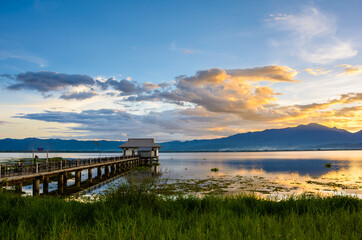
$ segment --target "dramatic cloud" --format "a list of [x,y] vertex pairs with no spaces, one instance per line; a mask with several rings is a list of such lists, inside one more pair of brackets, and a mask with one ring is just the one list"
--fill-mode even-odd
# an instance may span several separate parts
[[[130,81],[130,78],[119,80],[112,78],[105,80],[95,80],[91,77],[87,75],[73,74],[69,74],[45,71],[38,72],[27,72],[14,75],[6,74],[0,75],[0,77],[10,80],[11,84],[7,86],[7,89],[12,90],[21,90],[25,89],[36,90],[40,92],[45,96],[49,96],[45,93],[61,91],[62,93],[60,98],[70,100],[72,99],[77,100],[82,100],[90,98],[97,94],[95,90],[101,91],[114,90],[119,94],[111,93],[106,93],[109,94],[123,96],[127,96],[144,92],[148,92],[159,88],[163,89],[169,86],[169,84],[165,83],[156,84],[148,82],[141,85],[136,82]],[[92,87],[92,91],[88,90]],[[78,89],[80,86],[81,90]]]
[[310,68],[307,68],[303,70],[305,71],[312,75],[317,76],[324,75],[328,73],[334,71],[332,70],[325,70],[322,68],[314,69]]
[[343,94],[337,99],[333,99],[328,101],[324,103],[317,103],[302,105],[296,105],[296,107],[297,107],[304,110],[313,110],[324,109],[332,105],[339,104],[348,104],[362,101],[362,93],[349,93],[347,94]]
[[144,92],[149,92],[156,89],[161,88],[165,88],[169,86],[169,84],[165,83],[156,84],[149,82],[144,83],[141,85],[136,82],[132,82],[124,79],[119,81],[113,78],[110,78],[105,81],[97,80],[96,79],[96,84],[103,90],[112,89],[118,91],[120,96],[127,96],[129,95],[140,94]]
[[[352,129],[358,128],[361,122],[361,108],[355,105],[362,101],[362,93],[357,92],[344,94],[328,100],[306,104],[280,105],[277,98],[281,93],[276,92],[272,87],[279,85],[298,84],[296,78],[298,72],[286,66],[265,66],[245,69],[226,69],[215,68],[198,71],[192,76],[183,75],[175,78],[173,84],[146,82],[142,84],[129,80],[106,79],[100,78],[77,85],[69,81],[65,85],[49,86],[41,91],[62,91],[60,98],[67,100],[83,100],[97,96],[111,96],[114,106],[119,103],[122,109],[104,109],[76,111],[45,111],[40,113],[18,114],[15,118],[36,120],[63,124],[62,133],[77,138],[121,139],[125,136],[132,137],[155,137],[160,140],[192,139],[200,137],[205,138],[212,138],[226,136],[241,132],[270,128],[292,126],[308,122],[317,122],[331,126],[335,124],[348,129],[347,119]],[[17,82],[17,76],[7,75],[2,76]],[[316,73],[322,73],[327,70],[319,69],[310,69]],[[93,103],[87,107],[103,105]],[[30,81],[22,81],[28,85]],[[136,102],[128,106],[129,102]],[[170,106],[174,109],[166,110]],[[168,102],[179,106],[171,105]]]
[[266,66],[247,69],[239,69],[225,70],[216,68],[199,71],[193,76],[180,76],[176,78],[175,89],[169,89],[162,91],[156,89],[150,93],[144,93],[127,98],[128,101],[164,101],[182,105],[186,103],[194,104],[204,108],[211,112],[224,113],[232,113],[237,114],[245,118],[257,118],[258,112],[265,112],[264,106],[276,100],[275,96],[280,94],[274,92],[270,87],[257,84],[262,81],[271,82],[295,82],[294,78],[298,72],[285,66]]
[[151,91],[155,89],[162,88],[166,88],[170,86],[170,84],[165,83],[155,84],[151,82],[147,82],[142,85],[142,89],[147,92]]
[[230,76],[238,78],[240,80],[264,81],[296,82],[292,79],[297,75],[297,71],[286,66],[265,66],[263,67],[258,67],[247,69],[239,69],[227,70],[227,72]]
[[335,116],[340,117],[350,117],[348,118],[354,117],[358,117],[358,116],[362,117],[362,106],[355,106],[351,107],[346,107],[335,111]]
[[13,90],[18,90],[25,89],[36,90],[40,92],[45,93],[51,91],[63,90],[69,87],[73,87],[83,85],[95,85],[94,79],[87,75],[73,74],[67,74],[54,72],[42,71],[39,72],[31,72],[21,73],[7,78],[10,78],[16,82],[7,87],[8,89]]
[[292,15],[288,15],[287,19],[282,17],[269,22],[270,26],[274,27],[280,30],[289,32],[290,36],[288,40],[284,39],[282,46],[289,45],[288,48],[292,50],[291,55],[297,55],[309,62],[323,64],[331,63],[335,61],[352,57],[357,55],[358,51],[354,47],[350,40],[344,40],[337,36],[337,28],[336,19],[332,16],[323,13],[318,9],[311,7],[307,7],[302,12]]
[[[79,112],[46,111],[41,113],[23,114],[14,117],[18,118],[36,120],[47,122],[52,122],[64,124],[68,127],[68,133],[73,137],[90,139],[94,138],[111,139],[119,139],[126,135],[128,137],[154,137],[160,141],[201,138],[212,138],[231,135],[242,132],[270,128],[293,126],[308,122],[317,122],[331,126],[336,126],[359,130],[361,123],[361,106],[351,106],[334,109],[327,107],[336,104],[348,104],[355,103],[362,100],[362,95],[359,93],[350,93],[342,95],[338,98],[322,103],[316,103],[305,105],[286,106],[272,105],[267,105],[254,111],[249,108],[249,113],[242,118],[238,115],[230,113],[225,113],[211,112],[202,106],[183,109],[179,109],[167,110],[159,112],[150,112],[144,115],[138,115],[129,113],[122,110],[110,109],[86,110]],[[270,94],[267,89],[261,89],[259,94],[265,95]]]
[[350,65],[346,64],[343,64],[335,66],[338,67],[344,67],[344,72],[338,75],[354,75],[361,74],[362,72],[362,67],[361,65],[355,66]]
[[119,81],[113,78],[110,78],[103,82],[98,80],[96,80],[97,85],[98,85],[104,90],[111,88],[120,92],[125,95],[129,95],[135,93],[140,92],[140,89],[133,83],[129,81],[124,79]]
[[90,98],[97,95],[98,94],[94,91],[87,91],[89,92],[84,91],[82,92],[71,92],[65,93],[60,96],[60,98],[67,100],[75,99],[76,100],[82,100]]

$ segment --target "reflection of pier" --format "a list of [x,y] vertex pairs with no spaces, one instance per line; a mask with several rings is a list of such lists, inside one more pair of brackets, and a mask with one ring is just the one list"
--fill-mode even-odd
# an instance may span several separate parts
[[[75,183],[73,187],[80,188],[82,182],[81,177],[81,171],[88,170],[88,179],[86,180],[90,185],[95,181],[101,182],[102,178],[107,179],[118,174],[131,170],[138,166],[151,165],[152,160],[140,158],[137,154],[133,156],[108,157],[100,158],[95,158],[71,160],[64,160],[53,162],[45,162],[34,164],[24,163],[0,165],[0,183],[5,183],[5,185],[15,185],[15,191],[21,193],[23,184],[32,180],[33,190],[33,195],[39,195],[40,189],[40,184],[42,181],[44,194],[49,194],[49,182],[50,178],[56,178],[58,183],[57,188],[57,192],[62,195],[67,185],[67,181],[70,174],[74,172],[75,179]],[[92,173],[93,169],[97,169],[97,176],[95,180]],[[102,173],[104,168],[104,176]]]
[[[110,178],[100,181],[102,182],[95,183],[90,186],[85,187],[85,188],[78,192],[77,191],[77,196],[79,196],[90,193],[95,190],[100,189],[104,186],[112,182],[116,181],[121,178],[123,178],[127,179],[128,173],[131,173],[129,172],[122,172],[122,174],[119,174],[115,176],[111,176]],[[145,171],[144,168],[142,171],[138,172],[136,173],[141,175],[145,173],[149,175],[151,177],[158,175],[160,175],[159,166],[157,165],[151,165],[148,170]]]

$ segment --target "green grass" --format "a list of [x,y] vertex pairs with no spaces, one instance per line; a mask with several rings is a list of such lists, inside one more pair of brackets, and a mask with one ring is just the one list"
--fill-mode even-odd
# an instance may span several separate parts
[[175,199],[161,198],[156,194],[150,193],[148,188],[121,187],[109,193],[99,201],[84,203],[52,197],[21,197],[5,193],[0,193],[0,239],[360,239],[362,226],[361,200],[348,197],[331,197],[325,198],[304,196],[297,198],[292,198],[278,202],[267,200],[258,199],[254,196],[220,197],[211,196],[202,198],[184,198],[180,197]]
[[149,169],[149,167],[145,166],[139,166],[134,168],[136,169],[134,170],[139,171],[148,171]]

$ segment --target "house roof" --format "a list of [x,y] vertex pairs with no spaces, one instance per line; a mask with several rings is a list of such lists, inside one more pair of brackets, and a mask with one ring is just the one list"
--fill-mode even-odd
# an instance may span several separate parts
[[156,147],[154,148],[159,148],[163,147],[161,146],[156,143],[155,143],[153,138],[129,138],[127,142],[119,146],[119,148],[134,147],[145,148],[149,148]]

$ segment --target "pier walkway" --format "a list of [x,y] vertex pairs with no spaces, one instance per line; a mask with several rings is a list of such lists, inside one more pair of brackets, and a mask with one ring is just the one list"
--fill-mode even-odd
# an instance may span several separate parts
[[40,162],[36,164],[26,163],[20,163],[4,164],[0,165],[0,184],[8,186],[9,185],[15,185],[15,191],[21,193],[22,191],[22,186],[24,182],[32,181],[33,187],[33,195],[39,195],[40,184],[42,181],[43,187],[43,194],[48,194],[49,186],[49,179],[56,177],[58,184],[58,193],[63,194],[64,189],[67,185],[68,174],[74,172],[75,180],[75,187],[80,187],[82,181],[81,178],[81,171],[88,170],[88,177],[87,181],[92,184],[93,178],[92,170],[96,168],[97,170],[97,180],[110,177],[132,169],[138,166],[150,165],[153,161],[150,159],[144,159],[137,155],[133,156],[122,156],[97,158],[66,160],[44,162]]

